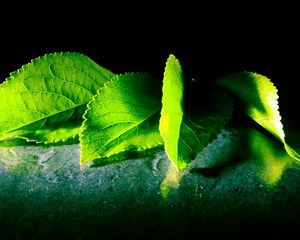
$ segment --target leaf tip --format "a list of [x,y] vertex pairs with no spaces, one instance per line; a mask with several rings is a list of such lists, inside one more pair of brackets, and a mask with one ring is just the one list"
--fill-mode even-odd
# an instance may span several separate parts
[[179,64],[179,60],[177,58],[173,53],[170,53],[167,60],[167,63],[171,61],[175,61],[178,65]]

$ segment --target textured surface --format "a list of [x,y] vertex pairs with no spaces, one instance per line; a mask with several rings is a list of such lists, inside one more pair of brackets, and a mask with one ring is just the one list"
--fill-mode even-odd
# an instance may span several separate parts
[[160,189],[170,163],[167,159],[165,153],[158,153],[143,159],[128,160],[121,163],[98,168],[80,167],[79,162],[80,149],[78,145],[52,146],[21,146],[0,148],[0,219],[1,239],[43,239],[47,238],[58,239],[110,239],[118,236],[142,239],[146,237],[158,239],[196,239],[220,237],[266,236],[271,237],[281,234],[287,236],[299,232],[300,212],[300,174],[297,163],[288,157],[281,145],[257,130],[245,131],[233,131],[229,129],[221,132],[216,141],[209,145],[191,166],[185,170],[178,188],[170,189],[168,200],[162,197]]

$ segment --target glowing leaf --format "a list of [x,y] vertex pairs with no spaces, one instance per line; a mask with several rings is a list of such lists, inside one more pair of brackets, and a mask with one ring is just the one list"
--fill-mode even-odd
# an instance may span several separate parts
[[179,158],[178,153],[180,130],[182,122],[183,114],[183,92],[184,88],[183,83],[183,75],[181,67],[179,62],[174,55],[170,55],[166,63],[163,81],[163,88],[162,105],[160,123],[159,129],[165,143],[165,150],[170,160],[174,163],[178,170],[181,170],[185,168],[187,164],[186,162]]
[[5,82],[0,85],[0,140],[11,137],[20,137],[30,141],[43,142],[54,142],[67,139],[78,135],[83,114],[87,104],[100,87],[114,76],[114,74],[100,66],[84,55],[77,53],[55,53],[39,57],[12,74]]
[[161,107],[161,83],[148,74],[138,73],[129,73],[122,75],[118,75],[111,81],[102,88],[88,105],[88,109],[84,116],[85,120],[82,127],[80,136],[81,148],[81,164],[97,159],[109,160],[113,155],[117,158],[125,158],[124,152],[131,151],[143,151],[163,144],[158,128],[159,114]]
[[217,80],[217,84],[225,88],[237,96],[241,103],[240,105],[241,109],[250,117],[259,124],[267,130],[284,144],[285,149],[290,156],[300,161],[300,155],[292,148],[286,143],[285,139],[285,135],[281,121],[281,117],[279,111],[277,90],[273,83],[266,77],[262,75],[256,73],[250,72],[242,72],[229,75]]

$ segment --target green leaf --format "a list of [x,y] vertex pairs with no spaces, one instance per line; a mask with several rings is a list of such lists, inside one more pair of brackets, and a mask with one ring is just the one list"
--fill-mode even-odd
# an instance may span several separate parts
[[201,153],[206,146],[214,140],[221,131],[223,127],[227,124],[231,117],[233,108],[231,98],[225,93],[216,89],[209,92],[209,95],[202,96],[202,101],[200,101],[188,110],[186,111],[180,131],[179,148],[179,158],[181,162],[189,163],[197,157],[197,155]]
[[180,132],[183,116],[183,101],[184,97],[183,74],[182,69],[178,60],[175,56],[171,54],[167,60],[164,74],[163,83],[163,90],[162,103],[161,116],[160,121],[159,128],[161,135],[164,140],[165,150],[169,158],[174,164],[179,171],[185,168],[187,164],[184,160],[178,157]]
[[106,162],[110,160],[113,155],[120,160],[125,158],[124,152],[142,151],[164,144],[158,129],[159,113],[161,106],[161,83],[150,75],[142,73],[128,73],[123,75],[118,75],[111,81],[98,91],[97,95],[93,99],[88,105],[88,109],[84,116],[84,122],[82,126],[80,135],[81,151],[81,156],[80,163],[83,164],[96,159],[102,159]]
[[12,73],[8,79],[0,85],[0,140],[12,137],[21,137],[29,141],[44,142],[54,142],[67,139],[78,135],[82,121],[82,116],[86,108],[86,104],[91,100],[92,96],[96,94],[97,90],[101,87],[115,75],[110,71],[100,66],[83,54],[75,53],[53,53],[35,59],[17,71]]
[[256,73],[250,72],[241,72],[229,75],[217,80],[217,84],[225,88],[238,97],[240,101],[240,106],[243,111],[251,118],[256,122],[267,130],[284,144],[285,149],[290,156],[300,161],[300,155],[286,143],[285,139],[285,135],[281,121],[281,117],[279,111],[277,90],[271,80],[264,76]]
[[[223,92],[215,90],[209,95],[200,92],[198,93],[200,101],[192,103],[194,107],[190,107],[188,111],[183,112],[183,91],[183,73],[179,62],[174,55],[170,55],[167,61],[163,81],[163,89],[162,106],[160,124],[160,131],[165,143],[165,148],[167,155],[178,171],[183,171],[187,166],[216,136],[216,135],[228,121],[231,116],[232,110],[232,106],[231,99]],[[205,95],[205,99],[200,97]]]

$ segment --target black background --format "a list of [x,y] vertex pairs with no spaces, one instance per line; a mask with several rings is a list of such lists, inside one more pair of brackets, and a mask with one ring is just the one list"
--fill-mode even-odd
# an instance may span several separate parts
[[71,5],[36,6],[28,12],[19,8],[21,14],[15,11],[12,17],[15,21],[4,19],[1,32],[0,53],[0,82],[4,81],[9,74],[36,57],[53,52],[75,51],[85,54],[99,64],[116,73],[135,71],[146,71],[162,79],[166,59],[171,52],[180,60],[186,80],[193,77],[199,81],[210,82],[222,76],[239,71],[254,71],[270,78],[278,88],[280,97],[279,101],[281,112],[284,118],[297,119],[296,107],[299,101],[298,86],[299,79],[298,72],[300,51],[296,7],[291,5],[246,3],[240,4],[228,2],[222,5],[216,2],[211,2],[209,6],[173,3],[168,5],[156,4],[133,4],[129,2],[125,4],[115,3],[104,5],[93,4]]

